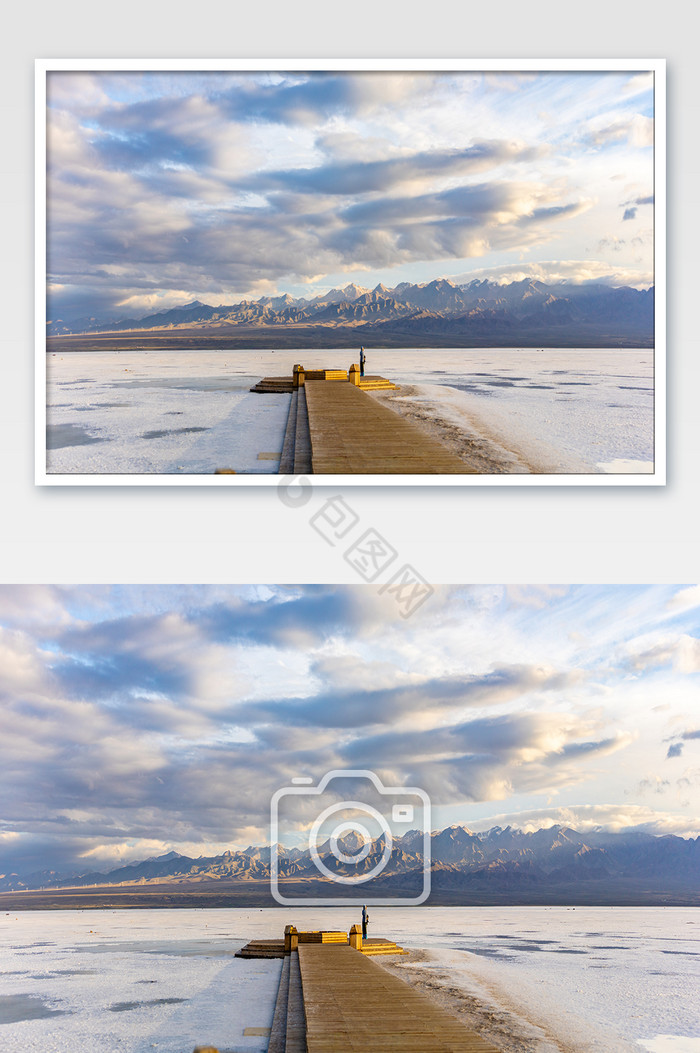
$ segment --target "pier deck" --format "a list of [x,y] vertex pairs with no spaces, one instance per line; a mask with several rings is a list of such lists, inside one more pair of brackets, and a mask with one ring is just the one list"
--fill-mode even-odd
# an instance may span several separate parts
[[254,940],[237,954],[241,957],[284,957],[267,1053],[438,1053],[498,1053],[496,1047],[465,1026],[458,1017],[439,1006],[411,985],[371,960],[368,956],[407,953],[392,941],[380,938],[362,939],[359,925],[354,925],[347,936],[343,931],[299,931],[293,926],[287,926],[283,941]]
[[348,945],[302,944],[284,962],[268,1053],[428,1053],[497,1053],[497,1048],[463,1025],[458,1018],[434,1003],[411,986]]
[[382,405],[357,385],[310,380],[300,392],[305,391],[310,439],[312,472],[316,474],[466,474],[470,469],[445,447],[389,408]]
[[393,389],[397,386],[382,376],[361,376],[358,365],[352,365],[349,371],[324,369],[306,370],[297,365],[292,376],[263,378],[250,390],[262,393],[292,393],[279,470],[279,475],[340,474],[376,475],[389,474],[474,474],[474,470],[436,439],[369,395],[370,391]]

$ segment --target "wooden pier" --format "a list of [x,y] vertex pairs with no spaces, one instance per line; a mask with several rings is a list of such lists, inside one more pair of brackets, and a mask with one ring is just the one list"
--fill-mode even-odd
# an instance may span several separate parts
[[361,474],[366,475],[397,474],[470,474],[472,470],[457,456],[435,439],[392,410],[373,399],[367,392],[395,388],[392,382],[377,376],[362,377],[354,364],[346,374],[339,370],[308,371],[295,365],[293,378],[266,378],[250,390],[262,392],[290,391],[292,395],[279,469],[281,475]]
[[363,940],[358,926],[353,926],[350,933],[300,932],[288,925],[283,941],[253,941],[238,954],[243,957],[268,957],[271,944],[275,943],[276,955],[284,958],[269,1040],[268,1053],[408,1053],[497,1053],[496,1047],[469,1029],[455,1016],[371,959],[373,955],[406,953],[393,942],[381,939]]

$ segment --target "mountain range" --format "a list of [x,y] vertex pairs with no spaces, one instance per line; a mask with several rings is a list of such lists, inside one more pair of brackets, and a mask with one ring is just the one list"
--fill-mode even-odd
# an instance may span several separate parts
[[[700,905],[700,837],[695,839],[640,833],[579,832],[561,825],[526,833],[510,827],[475,833],[462,825],[431,833],[432,904],[547,903],[592,904],[649,904]],[[244,892],[248,903],[263,905],[269,904],[270,854],[277,851],[280,881],[292,894],[308,897],[332,895],[331,882],[320,875],[308,849],[254,846],[242,850],[195,858],[172,852],[105,872],[87,871],[64,874],[50,870],[26,875],[0,874],[0,893],[30,893],[37,890],[107,890],[193,893],[207,891],[222,896]],[[421,887],[423,874],[422,831],[415,830],[395,839],[388,864],[371,885],[374,895],[407,895]],[[371,843],[369,854],[358,865],[339,864],[327,843],[319,847],[319,855],[329,869],[341,873],[373,870],[382,856],[384,841],[380,838]],[[356,855],[364,842],[352,832],[338,842],[345,854]]]
[[654,289],[641,290],[590,283],[576,285],[564,282],[549,285],[532,278],[503,285],[484,279],[457,285],[445,278],[422,284],[400,283],[391,289],[381,284],[370,290],[351,284],[308,300],[287,294],[213,307],[197,300],[144,316],[108,320],[95,318],[53,319],[47,325],[48,337],[127,333],[223,339],[230,342],[253,335],[278,347],[282,330],[286,347],[295,339],[304,347],[313,335],[336,345],[340,335],[347,344],[363,343],[370,346],[425,346],[431,342],[446,346],[505,346],[545,344],[551,346],[654,346]]

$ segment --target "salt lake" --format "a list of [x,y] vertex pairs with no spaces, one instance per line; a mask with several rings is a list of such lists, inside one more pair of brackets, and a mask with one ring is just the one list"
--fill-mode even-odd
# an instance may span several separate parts
[[[508,1053],[687,1053],[700,1052],[700,915],[693,908],[531,907],[395,908],[371,908],[371,934],[392,938],[415,954],[393,960],[406,978],[434,992],[446,991],[468,1020],[480,1019],[492,1041]],[[293,911],[276,909],[32,911],[0,914],[0,1048],[32,1053],[67,1053],[80,1049],[127,1053],[190,1053],[196,1044],[214,1043],[221,1051],[265,1051],[281,962],[237,959],[233,953],[251,938],[278,938],[290,920],[300,928],[348,928],[358,920],[352,908],[297,908]]]
[[[347,368],[358,355],[358,349],[316,351],[129,351],[54,353],[47,357],[47,473],[54,475],[203,475],[227,467],[239,474],[268,475],[277,473],[290,396],[251,394],[250,387],[264,375],[289,375],[297,361],[309,368]],[[654,469],[654,359],[652,350],[546,349],[368,350],[368,372],[382,375],[402,386],[388,403],[429,427],[432,423],[475,440],[481,453],[481,474],[543,475],[651,474]]]

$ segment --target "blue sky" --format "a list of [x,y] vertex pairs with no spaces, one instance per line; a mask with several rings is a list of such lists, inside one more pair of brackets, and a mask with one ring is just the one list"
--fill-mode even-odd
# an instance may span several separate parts
[[48,223],[49,319],[139,315],[196,298],[215,305],[284,292],[309,298],[334,286],[427,281],[442,275],[462,282],[478,276],[510,281],[530,275],[546,280],[601,281],[647,288],[653,281],[653,82],[651,73],[619,72],[227,72],[53,72],[48,74]]
[[0,800],[0,872],[109,865],[175,850],[196,856],[267,841],[270,797],[297,775],[319,779],[333,768],[371,768],[389,785],[417,785],[431,795],[434,828],[462,822],[474,830],[510,823],[529,829],[560,822],[584,831],[593,827],[700,836],[700,721],[697,702],[700,667],[700,586],[483,586],[443,587],[405,620],[390,593],[380,594],[371,586],[106,586],[98,587],[2,586],[0,590]]

